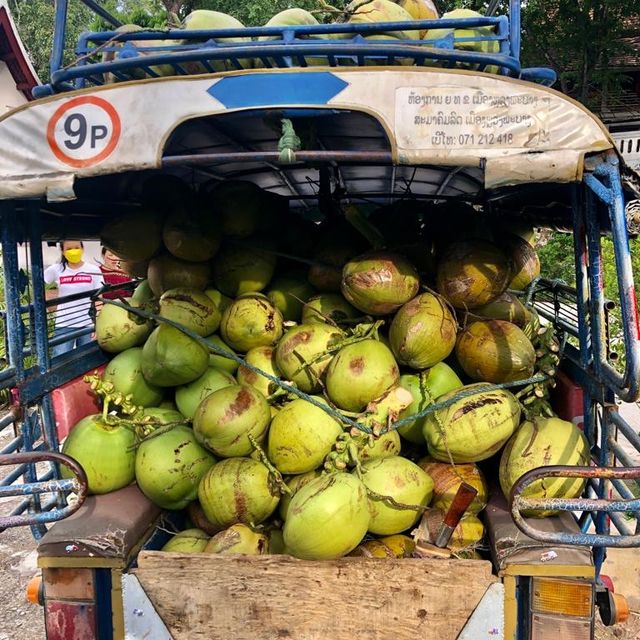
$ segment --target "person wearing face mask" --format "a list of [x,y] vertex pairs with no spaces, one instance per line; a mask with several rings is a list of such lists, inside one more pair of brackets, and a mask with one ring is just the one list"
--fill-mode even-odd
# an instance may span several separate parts
[[[88,293],[104,285],[103,276],[99,267],[83,261],[83,242],[66,240],[60,243],[61,255],[60,261],[45,269],[44,279],[47,284],[55,284],[57,288],[57,293],[55,297],[64,297],[76,294]],[[60,303],[56,308],[54,337],[63,336],[93,324],[89,314],[91,303],[88,297]],[[56,357],[92,340],[91,333],[64,341],[52,348],[51,356]]]
[[[132,278],[122,270],[120,258],[104,246],[101,251],[102,259],[102,264],[100,267],[106,285],[116,285],[131,282]],[[118,289],[102,293],[102,299],[115,299],[131,297],[133,291],[126,289]]]

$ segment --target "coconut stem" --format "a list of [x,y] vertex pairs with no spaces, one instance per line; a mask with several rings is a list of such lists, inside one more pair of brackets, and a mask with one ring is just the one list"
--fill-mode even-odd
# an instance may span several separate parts
[[293,493],[284,480],[282,475],[272,463],[271,463],[266,454],[253,435],[248,434],[248,438],[250,442],[261,461],[269,471],[269,481],[279,493],[291,495]]
[[388,506],[400,510],[405,510],[418,512],[422,513],[430,507],[419,505],[411,505],[398,502],[392,497],[377,493],[367,487],[367,493],[372,499],[380,501],[384,503]]

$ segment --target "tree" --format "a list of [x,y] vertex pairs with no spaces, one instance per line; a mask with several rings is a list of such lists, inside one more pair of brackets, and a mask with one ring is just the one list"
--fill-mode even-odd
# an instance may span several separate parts
[[524,8],[523,57],[525,64],[532,66],[550,66],[558,72],[560,88],[563,92],[571,95],[589,106],[596,106],[599,99],[607,94],[608,90],[621,81],[622,76],[610,67],[610,62],[624,51],[623,37],[627,27],[629,17],[640,15],[640,0],[532,0],[528,0]]

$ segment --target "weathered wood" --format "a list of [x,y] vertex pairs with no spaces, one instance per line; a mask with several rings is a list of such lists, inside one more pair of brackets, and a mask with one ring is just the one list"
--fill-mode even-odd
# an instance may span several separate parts
[[295,640],[454,640],[490,584],[496,581],[489,562],[439,559],[375,559],[351,558],[325,562],[306,562],[283,556],[250,557],[142,552],[135,573],[175,640],[273,640],[284,638]]

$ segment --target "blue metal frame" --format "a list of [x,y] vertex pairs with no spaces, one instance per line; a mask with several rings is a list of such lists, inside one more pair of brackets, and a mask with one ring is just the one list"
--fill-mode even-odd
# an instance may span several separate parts
[[[522,476],[512,498],[514,520],[524,532],[538,540],[556,544],[580,544],[594,547],[594,562],[598,573],[605,559],[607,546],[623,547],[640,546],[640,530],[634,530],[625,520],[621,512],[633,512],[640,523],[640,498],[629,488],[630,484],[640,491],[640,470],[617,441],[620,434],[640,453],[640,437],[618,412],[616,397],[628,402],[636,401],[640,395],[640,333],[622,189],[617,156],[611,152],[587,159],[583,188],[574,190],[574,240],[576,279],[575,304],[579,321],[570,332],[579,338],[579,351],[569,347],[567,351],[571,375],[582,387],[584,394],[584,430],[590,445],[595,466],[577,472],[587,480],[586,498],[573,500],[538,500],[524,499],[521,493],[525,486],[541,475],[552,475],[550,470],[541,469]],[[602,226],[606,222],[611,231],[615,255],[618,295],[614,304],[619,305],[622,318],[626,361],[624,371],[620,372],[611,361],[606,326],[609,301],[605,300],[601,246]],[[520,511],[534,508],[534,502],[537,508],[582,511],[581,534],[545,533],[521,518]],[[547,318],[555,320],[548,304],[540,309]],[[609,496],[614,488],[623,499],[612,501]],[[576,468],[566,468],[563,477],[576,474]],[[587,533],[591,522],[595,525],[595,534]]]
[[[549,85],[555,83],[556,75],[552,70],[535,68],[523,70],[520,65],[520,0],[509,0],[509,16],[485,16],[474,18],[429,20],[367,24],[304,25],[287,27],[251,27],[242,29],[141,31],[125,33],[110,31],[82,34],[76,47],[77,63],[66,67],[63,62],[68,0],[57,0],[54,45],[51,60],[51,84],[36,88],[37,97],[63,91],[105,84],[104,75],[110,74],[120,81],[165,75],[189,75],[189,70],[184,66],[194,62],[198,73],[211,73],[222,70],[240,70],[247,67],[249,61],[260,59],[265,67],[291,68],[324,65],[332,66],[393,65],[399,60],[410,61],[419,66],[461,67],[481,71],[496,66],[501,74]],[[388,31],[413,31],[445,28],[466,30],[489,26],[495,31],[468,37],[456,37],[454,33],[442,39],[427,39],[370,41],[366,37]],[[499,42],[499,53],[484,53],[460,49],[472,43],[486,43]],[[115,26],[120,22],[91,0],[81,0],[99,15]],[[219,42],[226,38],[246,38],[250,42]],[[112,54],[114,59],[107,62],[102,61],[103,54]],[[165,40],[174,40],[173,44],[167,45]]]
[[[26,215],[18,216],[14,202],[3,200],[0,204],[0,218],[6,309],[4,316],[8,367],[0,373],[0,388],[12,390],[12,406],[0,421],[0,431],[14,427],[15,436],[0,452],[0,467],[9,464],[14,468],[0,479],[0,497],[25,496],[9,513],[0,517],[0,528],[29,524],[35,537],[39,539],[46,531],[46,524],[65,518],[79,506],[67,506],[66,497],[70,491],[84,495],[79,489],[79,471],[73,480],[61,480],[59,464],[64,458],[66,466],[74,468],[73,461],[57,453],[59,447],[50,391],[87,371],[91,367],[104,363],[107,359],[94,343],[77,350],[75,354],[50,359],[49,347],[69,337],[50,340],[48,336],[47,306],[56,302],[45,300],[43,262],[41,244],[41,219],[38,201],[26,203]],[[25,276],[19,269],[18,244],[25,239],[31,244],[29,283],[33,302],[25,307],[20,302]],[[24,359],[28,356],[35,358],[35,365],[26,368]],[[24,325],[25,315],[29,320],[29,345]],[[92,328],[78,330],[84,335]],[[79,296],[68,296],[62,300],[73,299]],[[83,354],[92,354],[86,360]]]

